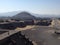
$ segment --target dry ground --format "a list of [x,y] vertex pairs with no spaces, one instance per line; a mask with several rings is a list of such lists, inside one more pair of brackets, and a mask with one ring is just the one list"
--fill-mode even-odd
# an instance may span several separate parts
[[33,41],[38,45],[60,45],[60,35],[56,35],[54,32],[55,29],[51,28],[53,27],[43,26],[38,26],[34,27],[34,28],[22,31],[22,34],[26,36],[26,38],[28,38]]

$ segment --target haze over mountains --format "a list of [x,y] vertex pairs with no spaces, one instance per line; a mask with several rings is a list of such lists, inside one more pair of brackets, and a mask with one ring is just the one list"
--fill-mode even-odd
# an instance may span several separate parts
[[[26,11],[22,11],[24,12],[22,14],[22,12],[20,11],[13,11],[13,12],[1,13],[0,12],[0,17],[10,17],[14,16],[15,17],[19,17],[19,13],[20,14],[24,17],[24,15],[25,15],[28,16],[29,15],[35,16],[36,17],[47,18],[47,17],[50,18],[55,17],[60,18],[60,15],[48,15],[44,14],[46,15],[42,14],[37,14],[27,12],[28,14],[29,13],[28,15],[26,15],[27,14],[26,13],[24,14]],[[15,16],[16,15],[18,16]],[[20,15],[20,17],[21,17],[21,16]]]

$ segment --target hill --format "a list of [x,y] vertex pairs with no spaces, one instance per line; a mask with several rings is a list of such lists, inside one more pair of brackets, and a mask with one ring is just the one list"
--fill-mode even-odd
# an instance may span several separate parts
[[33,15],[29,13],[24,11],[25,12],[21,12],[13,16],[12,19],[16,19],[23,20],[31,20],[35,19],[35,15],[34,17]]

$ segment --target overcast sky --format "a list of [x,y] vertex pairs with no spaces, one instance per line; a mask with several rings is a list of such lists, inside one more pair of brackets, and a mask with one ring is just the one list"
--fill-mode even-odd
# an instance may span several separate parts
[[42,14],[58,14],[59,16],[60,12],[60,0],[0,0],[0,13],[8,12],[15,11],[20,11],[18,10],[23,11],[28,11],[33,13]]

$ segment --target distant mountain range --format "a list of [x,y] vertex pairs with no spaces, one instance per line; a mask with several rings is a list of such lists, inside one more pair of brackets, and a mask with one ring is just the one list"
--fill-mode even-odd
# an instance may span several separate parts
[[11,17],[21,12],[19,11],[14,11],[12,12],[0,13],[0,17]]
[[[21,12],[17,11],[16,13],[16,11],[14,12],[2,13],[1,12],[0,16],[1,14],[0,19],[12,19],[23,20],[32,20],[33,18],[33,20],[37,18],[31,14],[30,13],[25,11]],[[7,17],[7,15],[8,15],[8,16]]]
[[42,18],[60,18],[60,15],[49,15],[37,14],[31,13],[24,11],[23,12],[19,11],[13,11],[13,12],[1,13],[0,14],[0,18],[1,18],[5,17],[3,18],[9,17],[21,19],[23,18],[24,19],[28,19],[26,18],[30,19],[34,18],[32,19],[37,18],[39,18],[37,17]]

